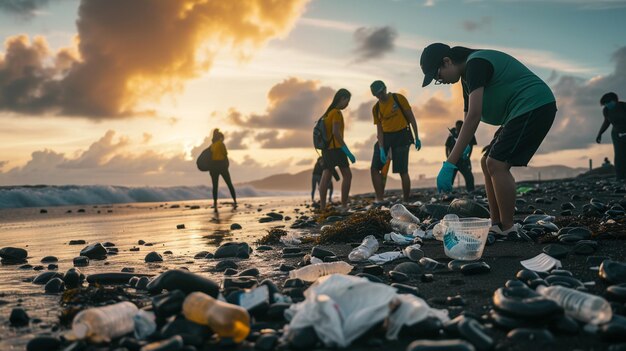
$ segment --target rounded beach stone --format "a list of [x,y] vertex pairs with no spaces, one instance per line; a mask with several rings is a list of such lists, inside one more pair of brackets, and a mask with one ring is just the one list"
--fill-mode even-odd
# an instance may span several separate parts
[[46,283],[45,288],[45,292],[49,294],[53,294],[62,292],[65,290],[65,286],[63,281],[60,277],[55,277]]
[[251,276],[256,277],[260,275],[260,271],[256,268],[249,268],[239,273],[239,276]]
[[87,246],[83,248],[80,252],[80,256],[84,256],[89,258],[90,259],[102,259],[106,258],[107,254],[107,251],[105,247],[100,243],[95,243]]
[[28,325],[30,318],[27,313],[24,309],[20,307],[16,307],[11,310],[11,313],[9,319],[10,325],[16,327],[20,327]]
[[423,273],[423,271],[419,264],[412,262],[405,262],[399,264],[395,266],[393,270],[397,272],[403,273],[407,275],[419,275]]
[[462,266],[468,263],[470,263],[473,261],[456,260],[456,259],[449,262],[448,263],[448,269],[452,271],[460,271]]
[[606,290],[605,295],[607,299],[611,301],[626,302],[626,283],[621,284],[609,286]]
[[314,247],[313,247],[311,252],[311,256],[316,257],[322,259],[329,256],[335,256],[337,255],[333,252],[325,249],[323,249],[317,246],[316,246]]
[[238,268],[238,264],[235,262],[231,260],[224,260],[219,262],[218,262],[215,267],[215,270],[219,271],[223,271],[227,269],[228,268],[236,269]]
[[610,283],[617,284],[626,283],[626,264],[620,262],[609,260],[604,260],[601,264],[599,270],[599,276],[604,280]]
[[2,258],[3,262],[8,261],[8,262],[23,263],[25,262],[28,255],[28,253],[25,249],[12,247],[5,247],[0,250],[0,258]]
[[54,256],[47,256],[41,259],[41,263],[53,263],[58,262],[58,258]]
[[449,340],[417,340],[408,345],[406,351],[476,351],[475,347],[467,341],[455,339]]
[[33,279],[32,283],[34,284],[43,285],[47,283],[49,281],[54,278],[61,278],[62,274],[52,271],[47,271],[49,272],[44,272],[39,274]]
[[82,245],[86,244],[86,241],[81,239],[76,239],[78,240],[70,240],[68,244],[69,245]]
[[569,250],[568,248],[561,245],[555,244],[551,244],[549,245],[548,245],[543,248],[543,252],[552,257],[557,259],[561,259],[565,258],[569,254]]
[[163,260],[162,256],[158,253],[153,251],[153,252],[148,253],[145,257],[144,261],[147,263],[156,262],[162,262]]
[[545,329],[518,328],[513,330],[512,330],[507,334],[507,338],[513,342],[517,343],[526,342],[536,342],[541,344],[554,342],[555,339],[553,335],[549,330]]
[[500,311],[514,317],[525,318],[536,320],[562,313],[562,310],[557,303],[542,296],[532,290],[525,287],[523,288],[516,287],[508,288],[498,288],[493,297],[494,306]]
[[392,280],[396,282],[405,282],[409,280],[409,276],[407,274],[393,270],[389,272],[389,275]]
[[81,285],[81,274],[79,270],[75,268],[71,268],[63,275],[63,279],[65,286],[69,289],[71,289],[76,288]]
[[419,260],[419,266],[424,270],[429,271],[433,271],[446,268],[446,265],[440,262],[428,257],[424,257]]
[[26,346],[26,351],[51,351],[59,349],[61,347],[61,343],[60,339],[52,336],[44,335],[40,335],[30,340]]
[[490,271],[490,266],[486,263],[482,261],[477,262],[467,263],[462,266],[461,265],[461,270],[462,274],[467,275],[472,275],[489,273]]
[[390,285],[390,286],[396,289],[398,294],[408,294],[413,295],[419,297],[421,297],[419,293],[419,289],[416,287],[404,284],[398,283],[394,283]]
[[363,273],[370,274],[376,276],[382,275],[384,273],[384,269],[381,266],[377,265],[366,265],[368,266],[364,266],[362,270]]
[[233,276],[238,274],[238,271],[236,269],[230,268],[226,268],[223,273],[226,276]]
[[192,292],[199,291],[216,298],[219,292],[219,287],[215,282],[200,275],[189,272],[185,270],[168,270],[158,276],[149,283],[147,287],[149,293],[153,294],[157,294],[164,290],[172,291],[177,289],[182,291],[187,294]]
[[223,244],[219,246],[214,255],[215,258],[227,258],[232,257],[245,258],[249,258],[249,256],[252,251],[247,243],[233,242]]
[[493,349],[494,344],[494,340],[490,336],[486,334],[484,329],[482,325],[476,320],[472,318],[463,318],[458,325],[458,330],[463,339],[467,340],[479,350],[489,350]]
[[237,223],[233,223],[232,225],[231,223],[230,229],[233,230],[238,230],[242,229],[242,226],[241,225]]

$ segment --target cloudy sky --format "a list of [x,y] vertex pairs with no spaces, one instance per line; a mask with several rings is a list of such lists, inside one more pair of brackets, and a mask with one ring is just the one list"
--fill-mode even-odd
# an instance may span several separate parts
[[[370,113],[374,101],[367,86],[374,80],[383,79],[390,90],[407,95],[415,113],[424,147],[418,152],[412,150],[410,174],[434,176],[445,156],[443,147],[448,127],[463,115],[460,86],[419,87],[423,77],[419,68],[420,49],[432,42],[502,50],[515,56],[549,84],[555,93],[559,110],[555,124],[531,166],[562,164],[574,167],[586,166],[590,157],[598,165],[606,155],[612,158],[609,132],[604,135],[602,146],[593,142],[602,121],[599,98],[607,90],[626,97],[626,41],[623,37],[626,1],[594,0],[517,1],[513,0],[377,0],[292,0],[254,1],[191,0],[169,1],[135,0],[4,0],[0,2],[0,138],[0,185],[36,184],[193,185],[206,183],[208,176],[195,170],[194,158],[207,144],[211,129],[218,127],[225,131],[234,182],[243,182],[282,172],[295,172],[310,168],[316,156],[311,140],[312,123],[322,114],[335,91],[342,87],[350,90],[354,96],[345,114],[347,125],[345,139],[358,158],[356,167],[368,169],[375,132]],[[489,142],[495,128],[481,124],[477,136],[480,147]]]

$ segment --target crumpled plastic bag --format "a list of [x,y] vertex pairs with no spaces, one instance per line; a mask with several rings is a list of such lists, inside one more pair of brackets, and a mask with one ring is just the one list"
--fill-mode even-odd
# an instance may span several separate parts
[[390,252],[386,252],[379,254],[374,255],[368,258],[368,261],[375,264],[382,265],[386,263],[400,258],[405,257],[403,252],[397,251],[388,251]]
[[385,284],[372,283],[365,278],[338,274],[334,274],[318,279],[310,288],[305,291],[305,301],[291,306],[285,313],[286,318],[290,320],[289,329],[298,329],[312,326],[320,339],[327,347],[346,347],[372,327],[387,318],[390,312],[390,303],[397,295],[395,289]]
[[299,234],[290,232],[286,235],[280,237],[280,242],[285,245],[289,246],[293,246],[301,244],[301,237]]
[[389,340],[393,340],[397,339],[402,327],[406,325],[413,325],[431,316],[438,318],[442,323],[449,322],[448,311],[431,308],[424,300],[416,296],[409,294],[398,294],[397,299],[400,303],[396,310],[389,316],[387,325],[386,338]]
[[411,237],[400,234],[393,232],[384,235],[384,240],[394,242],[395,244],[402,245],[409,245],[413,243],[413,238]]

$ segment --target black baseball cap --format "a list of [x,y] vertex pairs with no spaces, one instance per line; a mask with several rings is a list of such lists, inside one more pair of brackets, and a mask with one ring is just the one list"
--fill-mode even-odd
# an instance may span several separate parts
[[426,47],[422,52],[420,60],[420,65],[423,72],[425,76],[424,78],[422,87],[429,85],[434,78],[445,57],[449,54],[450,46],[442,43],[433,43]]

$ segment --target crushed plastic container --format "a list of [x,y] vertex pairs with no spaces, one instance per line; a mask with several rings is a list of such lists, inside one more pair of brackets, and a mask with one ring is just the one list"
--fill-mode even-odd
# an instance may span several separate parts
[[395,230],[402,234],[412,234],[417,228],[418,230],[418,225],[414,223],[401,220],[402,219],[392,218],[390,222],[391,227]]
[[460,218],[456,220],[445,219],[441,221],[442,228],[444,233],[443,238],[444,251],[447,256],[454,259],[469,261],[481,259],[491,224],[491,220],[481,218],[471,217],[469,218]]
[[374,254],[379,248],[379,244],[376,238],[372,235],[368,235],[362,241],[361,245],[352,250],[348,256],[349,260],[354,262],[357,261],[362,261],[366,260]]
[[402,221],[412,223],[419,224],[420,222],[419,218],[418,218],[409,211],[404,205],[400,204],[395,204],[390,208],[390,212],[391,216],[395,219],[398,219]]

